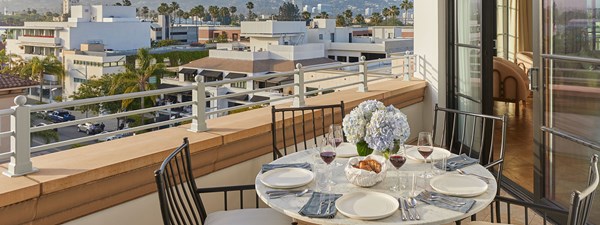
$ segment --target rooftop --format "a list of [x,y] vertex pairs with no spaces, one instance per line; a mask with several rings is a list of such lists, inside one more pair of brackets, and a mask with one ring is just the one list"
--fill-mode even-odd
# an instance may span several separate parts
[[5,89],[20,88],[24,88],[34,86],[39,84],[38,82],[27,79],[25,79],[15,76],[10,75],[0,74],[0,90]]
[[293,71],[297,63],[301,63],[303,66],[307,66],[331,63],[336,63],[336,61],[326,58],[320,58],[301,60],[275,60],[271,59],[265,60],[239,60],[208,57],[196,60],[182,66],[188,68],[199,68],[224,71],[231,71],[249,73],[276,72]]

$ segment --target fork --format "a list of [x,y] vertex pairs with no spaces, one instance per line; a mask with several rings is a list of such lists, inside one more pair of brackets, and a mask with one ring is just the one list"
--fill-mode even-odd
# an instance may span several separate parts
[[424,198],[428,199],[426,200],[436,201],[440,201],[446,204],[451,206],[460,207],[466,204],[466,203],[454,201],[454,200],[444,198],[440,196],[433,196],[430,192],[426,191],[423,191],[422,193]]
[[482,180],[486,182],[487,183],[489,183],[489,178],[484,176],[479,175],[467,172],[464,171],[460,169],[456,169],[457,172],[462,175],[471,175],[477,177]]

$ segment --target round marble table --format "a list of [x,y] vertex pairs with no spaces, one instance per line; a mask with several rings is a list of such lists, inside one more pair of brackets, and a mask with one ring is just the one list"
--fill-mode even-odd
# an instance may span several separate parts
[[[466,167],[464,170],[476,174],[485,176],[491,178],[487,190],[484,194],[471,198],[477,201],[468,213],[462,213],[430,205],[420,201],[417,208],[421,216],[421,220],[409,221],[411,220],[402,221],[399,209],[391,216],[383,219],[371,221],[366,221],[351,219],[338,212],[334,219],[323,219],[311,218],[300,215],[298,212],[303,205],[309,200],[311,194],[306,194],[301,197],[296,197],[292,195],[276,199],[269,199],[266,191],[271,190],[275,190],[264,185],[260,180],[260,172],[257,176],[255,181],[257,194],[267,205],[276,210],[298,220],[316,224],[376,224],[380,225],[389,224],[441,224],[448,223],[468,217],[484,209],[493,201],[497,189],[497,185],[491,173],[482,166],[477,164]],[[401,197],[400,193],[388,190],[396,180],[396,175],[395,171],[387,174],[383,182],[369,188],[362,188],[349,183],[346,178],[343,170],[348,158],[336,158],[334,162],[342,163],[342,166],[335,166],[333,172],[333,179],[336,185],[333,185],[331,191],[324,191],[330,193],[343,194],[358,191],[371,191],[385,193],[395,197]],[[278,164],[307,162],[313,164],[313,170],[321,169],[325,166],[317,155],[317,150],[307,150],[288,155],[272,162]],[[415,160],[408,159],[406,163],[399,171],[423,171],[430,167],[430,164],[426,164]],[[316,179],[309,184],[294,190],[307,188],[312,190],[316,190]],[[424,182],[428,185],[429,180]]]

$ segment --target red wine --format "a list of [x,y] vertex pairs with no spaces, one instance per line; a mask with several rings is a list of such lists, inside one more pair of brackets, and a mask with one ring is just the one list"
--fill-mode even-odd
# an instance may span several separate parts
[[321,151],[320,156],[322,159],[326,164],[330,164],[335,158],[336,157],[336,153],[334,152],[322,152]]
[[337,147],[343,142],[343,138],[334,138],[334,143],[336,148]]
[[406,161],[406,158],[400,155],[391,155],[389,159],[393,166],[397,169],[398,169],[403,166]]
[[425,158],[427,158],[433,153],[433,149],[432,147],[428,147],[420,146],[422,147],[418,147],[418,150],[421,155]]

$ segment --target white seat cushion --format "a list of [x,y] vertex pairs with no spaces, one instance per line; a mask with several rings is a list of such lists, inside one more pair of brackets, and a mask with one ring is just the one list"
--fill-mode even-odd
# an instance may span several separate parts
[[222,211],[211,213],[208,215],[204,225],[234,225],[238,224],[251,225],[288,225],[292,223],[292,219],[289,217],[272,209],[268,208],[261,208],[257,209],[242,209],[227,211]]

